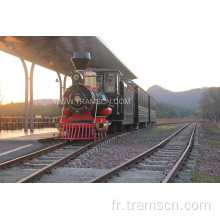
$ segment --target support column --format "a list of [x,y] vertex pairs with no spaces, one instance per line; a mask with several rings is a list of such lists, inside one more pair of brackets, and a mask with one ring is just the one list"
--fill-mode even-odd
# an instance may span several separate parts
[[56,37],[54,38],[53,39],[48,41],[37,53],[31,67],[30,76],[30,132],[34,133],[34,117],[33,119],[34,114],[33,97],[33,74],[35,65],[40,55],[47,46],[55,40],[56,40]]
[[67,74],[65,74],[63,85],[64,92],[66,90],[66,86]]
[[[63,94],[62,87],[62,80],[61,76],[59,72],[57,72],[58,78],[59,78],[60,92],[60,98],[59,103],[62,103],[62,92]],[[61,115],[62,114],[62,110],[60,107],[59,114]]]
[[57,72],[58,78],[59,78],[60,92],[60,101],[62,101],[62,80],[61,76],[59,72]]
[[72,68],[74,68],[74,70],[76,70],[72,64],[70,65],[68,70],[65,74],[63,85],[63,87],[64,91],[63,92],[66,90],[66,83],[67,77]]
[[34,119],[33,117],[34,113],[33,98],[33,74],[34,68],[36,61],[32,63],[30,74],[30,132],[32,132],[33,134],[34,130]]
[[28,131],[28,86],[29,88],[28,83],[28,71],[27,66],[24,59],[21,57],[19,53],[16,49],[17,48],[13,48],[13,49],[17,54],[22,63],[24,69],[25,75],[25,123],[24,132],[27,133]]
[[28,72],[26,64],[24,60],[20,58],[21,61],[23,65],[25,73],[25,125],[24,132],[27,133],[28,131]]

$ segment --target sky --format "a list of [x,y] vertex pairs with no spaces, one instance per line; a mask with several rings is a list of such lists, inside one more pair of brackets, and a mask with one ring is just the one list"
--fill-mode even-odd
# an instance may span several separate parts
[[[98,15],[94,12],[91,18],[96,20],[96,25],[88,25],[88,16],[81,22],[87,27],[77,26],[74,30],[79,30],[76,35],[82,35],[100,36],[114,52],[138,77],[136,81],[144,90],[154,85],[158,85],[172,91],[182,91],[196,88],[216,86],[220,86],[220,6],[218,1],[145,1],[128,1],[124,10],[119,9],[124,6],[123,1],[117,1],[117,6],[109,4],[107,11],[100,10]],[[0,51],[0,88],[5,96],[5,104],[11,101],[18,102],[24,101],[24,73],[22,65],[19,59]],[[59,98],[59,83],[56,83],[57,76],[55,72],[36,66],[34,74],[34,99]],[[47,35],[48,27],[43,27],[41,31],[33,32],[24,32],[15,28],[15,35]],[[67,29],[61,27],[58,32],[48,34],[51,35],[65,35],[74,36],[75,32],[71,28]],[[51,29],[57,24],[56,21],[50,23]],[[84,14],[88,15],[89,10],[85,8]],[[66,8],[68,14],[71,10]],[[69,79],[67,86],[71,83]],[[104,20],[99,18],[107,18]]]

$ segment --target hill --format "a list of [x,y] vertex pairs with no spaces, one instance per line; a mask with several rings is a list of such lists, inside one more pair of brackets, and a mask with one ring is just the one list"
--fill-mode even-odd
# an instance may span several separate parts
[[199,104],[199,100],[200,100],[202,93],[208,88],[204,88],[192,89],[187,91],[177,92],[173,92],[163,88],[157,85],[153,85],[155,86],[150,87],[147,91],[150,95],[154,97],[157,101],[170,104],[172,105],[176,105],[192,109],[197,109]]

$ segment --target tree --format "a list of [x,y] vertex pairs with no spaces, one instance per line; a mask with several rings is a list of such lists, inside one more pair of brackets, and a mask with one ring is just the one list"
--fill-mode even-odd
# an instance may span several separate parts
[[208,89],[202,94],[202,96],[200,100],[200,108],[201,114],[203,117],[204,118],[210,120],[211,122],[218,123],[220,122],[220,87],[212,87]]
[[196,116],[193,112],[194,110],[178,106],[174,105],[166,104],[168,103],[157,102],[157,108],[156,106],[157,112],[157,118],[183,118],[188,117],[193,114],[195,116]]

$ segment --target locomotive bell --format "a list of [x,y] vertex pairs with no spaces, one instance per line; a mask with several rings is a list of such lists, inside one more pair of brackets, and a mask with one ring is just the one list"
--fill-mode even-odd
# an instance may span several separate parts
[[87,67],[91,59],[90,53],[88,52],[74,52],[73,55],[72,59],[71,57],[72,62],[76,69],[77,70],[85,70]]

